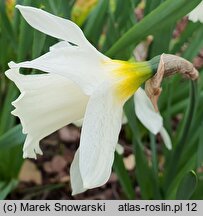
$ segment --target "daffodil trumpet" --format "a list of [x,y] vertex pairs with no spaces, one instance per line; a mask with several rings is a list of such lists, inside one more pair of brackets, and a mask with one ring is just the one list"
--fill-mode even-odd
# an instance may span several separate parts
[[[172,147],[170,138],[163,126],[163,120],[159,112],[157,112],[149,98],[140,86],[146,81],[155,75],[160,62],[164,58],[156,57],[149,61],[141,62],[130,62],[117,60],[113,60],[99,52],[95,47],[93,47],[85,37],[81,29],[73,22],[53,15],[38,8],[16,5],[27,22],[36,29],[50,36],[60,39],[60,42],[52,46],[48,52],[34,60],[17,63],[11,62],[9,64],[10,69],[6,72],[7,77],[13,81],[19,89],[21,93],[19,97],[12,103],[15,108],[12,114],[19,118],[23,127],[23,133],[27,134],[23,149],[23,157],[36,158],[36,154],[43,154],[38,142],[48,135],[64,126],[82,119],[83,121],[80,142],[80,146],[76,153],[70,169],[71,185],[74,194],[81,193],[88,189],[97,187],[106,183],[110,176],[119,133],[122,126],[123,106],[128,99],[134,95],[135,113],[144,126],[154,134],[161,133],[165,144],[169,150]],[[39,70],[45,72],[44,74],[24,75],[20,73],[20,68],[30,68]]]

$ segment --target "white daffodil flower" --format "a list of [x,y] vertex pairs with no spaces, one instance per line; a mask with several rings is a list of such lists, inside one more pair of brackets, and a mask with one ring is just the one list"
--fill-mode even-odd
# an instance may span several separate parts
[[[62,127],[73,122],[83,119],[83,124],[81,133],[80,146],[75,155],[70,171],[73,194],[80,193],[88,189],[100,186],[106,183],[109,178],[114,159],[114,155],[122,122],[123,106],[127,99],[133,95],[141,84],[152,76],[152,70],[149,62],[145,62],[133,63],[111,59],[105,56],[95,49],[88,41],[79,27],[71,21],[60,18],[39,9],[18,5],[17,7],[30,25],[41,32],[62,40],[62,41],[51,47],[49,52],[34,60],[19,63],[9,62],[10,69],[5,74],[15,83],[22,94],[12,103],[16,107],[12,113],[20,118],[23,128],[23,133],[27,134],[23,150],[23,157],[36,158],[36,154],[43,154],[38,144],[41,139]],[[137,110],[141,109],[144,113],[138,114],[139,118],[150,131],[155,134],[161,131],[163,124],[162,117],[151,108],[144,92],[140,89],[135,95],[140,95],[136,101]],[[23,75],[19,73],[20,68],[31,68],[41,70],[48,74],[32,75]]]
[[198,22],[199,20],[202,24],[203,22],[203,1],[201,1],[201,3],[194,9],[189,13],[189,20],[193,21],[194,22]]

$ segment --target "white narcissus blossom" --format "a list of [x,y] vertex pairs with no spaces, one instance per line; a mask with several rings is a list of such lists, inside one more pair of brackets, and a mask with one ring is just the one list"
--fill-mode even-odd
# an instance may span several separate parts
[[[34,60],[19,63],[9,62],[10,69],[5,74],[16,84],[22,94],[12,103],[16,107],[12,113],[20,118],[23,128],[23,133],[27,134],[23,150],[23,157],[36,158],[36,154],[42,154],[38,143],[41,139],[62,127],[73,122],[83,119],[83,123],[81,135],[80,146],[75,155],[70,171],[73,194],[79,193],[91,188],[97,187],[103,185],[109,178],[114,158],[114,154],[118,140],[118,136],[121,128],[123,112],[123,106],[127,99],[134,94],[140,85],[152,76],[152,70],[149,62],[145,62],[133,63],[111,59],[105,56],[98,51],[88,42],[80,28],[72,22],[53,15],[39,9],[18,5],[17,7],[20,11],[26,20],[31,26],[44,33],[62,40],[62,41],[51,47],[49,52]],[[140,109],[147,112],[143,115],[138,114],[139,118],[150,131],[155,134],[161,131],[163,124],[162,117],[151,108],[144,92],[140,89],[135,95],[140,95],[136,102],[136,111]],[[24,75],[19,72],[20,68],[31,68],[41,70],[48,74],[32,75]]]
[[199,20],[202,24],[203,22],[203,1],[201,1],[201,3],[194,9],[189,13],[189,20],[193,21],[194,22],[198,22]]

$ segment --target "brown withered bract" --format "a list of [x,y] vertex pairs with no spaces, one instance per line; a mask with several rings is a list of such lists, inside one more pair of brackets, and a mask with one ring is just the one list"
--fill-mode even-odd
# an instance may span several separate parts
[[160,56],[160,60],[157,72],[156,73],[152,78],[147,81],[145,85],[145,89],[146,93],[152,102],[153,106],[158,113],[158,104],[157,106],[159,96],[160,96],[162,90],[161,85],[161,83],[164,77],[166,77],[176,74],[174,73],[179,73],[183,75],[183,76],[192,80],[196,80],[199,76],[199,73],[195,68],[192,63],[181,57],[169,54],[163,54]]

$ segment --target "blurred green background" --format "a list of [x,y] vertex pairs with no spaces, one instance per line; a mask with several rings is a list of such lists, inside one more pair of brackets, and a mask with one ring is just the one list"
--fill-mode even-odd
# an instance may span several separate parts
[[[16,4],[27,5],[41,8],[58,16],[73,20],[79,25],[90,42],[100,51],[112,58],[128,60],[134,53],[136,58],[149,59],[162,53],[169,53],[181,56],[194,63],[200,73],[199,81],[195,82],[184,79],[179,75],[166,79],[163,83],[163,90],[159,102],[160,111],[164,119],[164,124],[170,134],[173,144],[172,151],[167,150],[159,136],[152,135],[140,124],[135,115],[132,100],[128,101],[125,107],[125,112],[128,119],[128,124],[124,125],[122,131],[126,145],[134,157],[134,166],[130,171],[126,168],[125,159],[126,154],[120,155],[116,154],[114,165],[114,171],[121,189],[118,196],[112,198],[123,199],[203,199],[203,87],[202,81],[203,53],[203,24],[199,22],[194,23],[188,20],[187,14],[199,4],[201,0],[188,1],[184,0],[103,0],[56,0],[34,0],[0,0],[0,7],[0,199],[10,198],[19,186],[19,173],[23,164],[22,153],[22,148],[25,137],[21,132],[22,128],[18,120],[10,114],[13,108],[11,102],[16,99],[19,93],[16,87],[5,77],[4,73],[8,68],[8,62],[13,61],[19,62],[35,58],[48,51],[49,47],[58,41],[41,33],[30,27],[14,7]],[[62,183],[47,184],[43,183],[39,186],[33,186],[27,190],[27,193],[35,191],[41,192],[66,188],[69,183]],[[15,199],[22,198],[15,195]],[[136,47],[139,43],[140,48]]]

